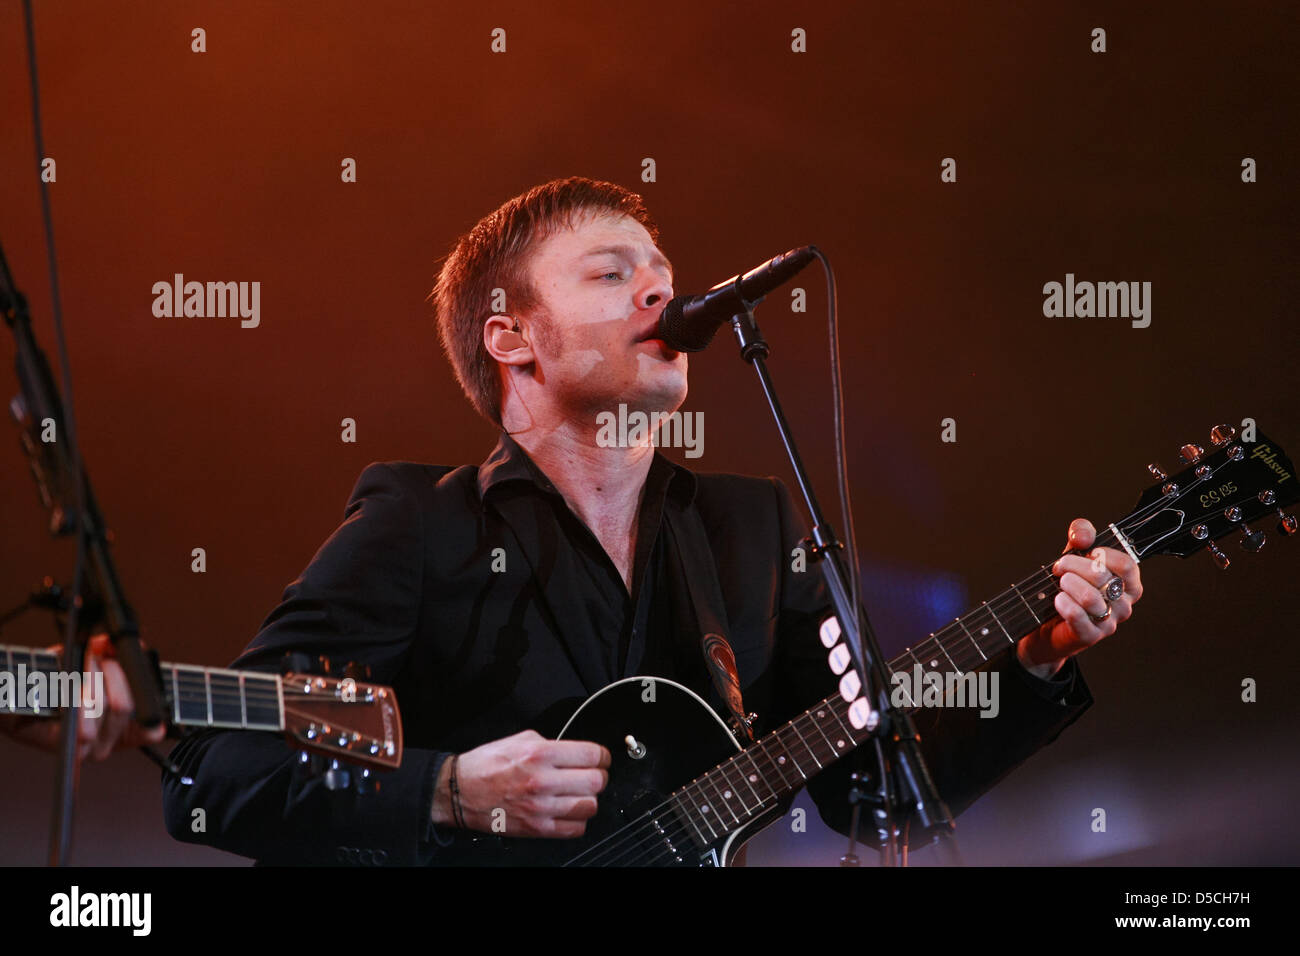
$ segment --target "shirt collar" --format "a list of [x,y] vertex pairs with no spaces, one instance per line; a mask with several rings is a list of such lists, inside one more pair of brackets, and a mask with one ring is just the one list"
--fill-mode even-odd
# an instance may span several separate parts
[[[547,493],[563,498],[551,481],[520,445],[506,431],[501,431],[498,443],[478,468],[478,484],[481,500],[485,502],[492,489],[509,482],[528,482]],[[692,471],[671,461],[656,450],[647,477],[647,487],[654,487],[661,483],[667,485],[671,493],[684,505],[689,505],[694,499],[696,488],[696,476]]]

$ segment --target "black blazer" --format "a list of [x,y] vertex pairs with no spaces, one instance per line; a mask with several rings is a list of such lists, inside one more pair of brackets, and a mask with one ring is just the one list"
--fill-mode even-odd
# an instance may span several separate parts
[[[401,769],[382,775],[378,792],[331,791],[303,770],[287,742],[272,733],[209,730],[182,741],[172,754],[193,785],[164,776],[164,815],[172,836],[274,863],[426,864],[475,862],[468,841],[430,823],[434,781],[443,758],[529,727],[551,737],[580,703],[612,677],[570,649],[553,612],[578,596],[557,591],[537,528],[542,512],[528,495],[484,496],[491,464],[513,440],[505,436],[484,466],[444,467],[405,462],[374,463],[362,472],[347,504],[344,521],[326,541],[233,666],[276,670],[285,652],[300,651],[370,666],[372,682],[394,686],[402,712],[406,749]],[[792,571],[789,554],[807,533],[785,486],[777,479],[690,472],[657,456],[666,465],[689,476],[690,493],[668,493],[662,512],[671,573],[657,586],[681,632],[691,637],[722,628],[734,650],[747,710],[759,713],[761,734],[836,691],[816,629],[831,609],[820,571]],[[1049,682],[1024,672],[1010,650],[986,666],[1000,671],[1000,716],[982,720],[974,708],[918,711],[916,721],[936,784],[955,815],[1074,721],[1093,701],[1073,659]],[[844,794],[850,761],[843,760],[812,779],[807,787],[828,826],[848,832]],[[727,715],[701,665],[697,672],[655,675],[679,679]],[[488,572],[496,547],[510,555],[504,571]]]

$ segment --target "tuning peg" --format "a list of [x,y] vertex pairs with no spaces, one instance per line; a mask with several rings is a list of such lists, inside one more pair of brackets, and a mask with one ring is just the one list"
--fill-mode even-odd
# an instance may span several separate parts
[[1149,473],[1158,481],[1163,481],[1168,477],[1166,472],[1156,463],[1151,463],[1147,465]]
[[1256,553],[1260,551],[1267,541],[1266,535],[1263,531],[1253,530],[1242,524],[1242,536],[1238,541],[1243,550],[1252,553]]
[[[1297,519],[1292,515],[1286,513],[1278,506],[1275,511],[1279,518],[1278,529],[1282,534],[1289,536],[1296,534],[1298,529]],[[1272,489],[1264,489],[1257,493],[1258,500],[1267,507],[1275,504],[1277,499],[1276,494]]]
[[1215,447],[1223,445],[1230,441],[1235,436],[1236,432],[1235,428],[1231,425],[1227,424],[1220,424],[1212,428],[1210,435],[1212,443]]
[[1205,454],[1202,446],[1192,443],[1182,446],[1180,450],[1180,457],[1189,464],[1197,462]]
[[1230,566],[1231,562],[1227,555],[1212,542],[1207,545],[1207,549],[1211,554],[1216,566],[1221,570],[1225,570]]

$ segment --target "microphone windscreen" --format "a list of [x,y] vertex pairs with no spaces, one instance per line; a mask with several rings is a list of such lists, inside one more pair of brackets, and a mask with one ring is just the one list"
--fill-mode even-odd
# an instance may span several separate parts
[[658,326],[661,338],[669,348],[684,352],[700,352],[708,346],[723,321],[705,317],[690,318],[685,315],[684,306],[692,299],[691,295],[672,298],[661,314]]

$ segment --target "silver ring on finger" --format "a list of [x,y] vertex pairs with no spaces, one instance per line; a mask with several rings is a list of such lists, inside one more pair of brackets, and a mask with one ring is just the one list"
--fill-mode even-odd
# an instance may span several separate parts
[[1119,576],[1112,576],[1100,589],[1103,597],[1108,605],[1117,600],[1125,593],[1125,589],[1123,581]]
[[1090,613],[1088,613],[1089,618],[1094,625],[1100,624],[1109,618],[1112,613],[1113,609],[1108,603],[1106,611],[1103,615],[1095,616]]

